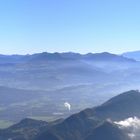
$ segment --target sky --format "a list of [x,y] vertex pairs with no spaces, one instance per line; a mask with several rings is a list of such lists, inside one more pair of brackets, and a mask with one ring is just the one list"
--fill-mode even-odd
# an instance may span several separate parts
[[41,52],[70,52],[68,51],[84,53],[93,52],[108,52],[120,54],[120,53],[129,51],[140,50],[140,0],[0,0],[0,54],[25,54]]

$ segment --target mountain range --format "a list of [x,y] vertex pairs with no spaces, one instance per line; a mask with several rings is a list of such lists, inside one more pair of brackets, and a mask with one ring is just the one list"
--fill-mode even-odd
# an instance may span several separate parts
[[120,56],[106,52],[100,53],[93,53],[83,54],[70,52],[62,53],[52,53],[45,52],[41,53],[38,53],[30,55],[0,55],[0,63],[15,63],[35,61],[37,62],[40,61],[54,61],[58,60],[56,61],[69,60],[79,60],[77,59],[86,60],[103,61],[133,61],[135,60],[125,57],[124,57],[120,55]]
[[[21,122],[6,129],[2,130],[0,130],[0,136],[1,140],[8,140],[6,139],[18,140],[22,139],[23,140],[94,140],[100,140],[104,139],[111,140],[131,140],[133,139],[129,136],[130,130],[129,133],[114,122],[119,121],[121,121],[130,117],[140,117],[140,112],[139,108],[140,104],[140,92],[136,90],[132,90],[127,92],[126,92],[112,98],[99,106],[91,108],[86,109],[65,119],[61,119],[56,121],[47,123],[48,122],[34,120],[30,119],[25,119],[21,121]],[[133,140],[134,140],[136,139],[134,137]]]
[[[105,79],[109,81],[116,80],[117,76],[109,76],[114,73],[111,71],[118,71],[118,75],[122,70],[126,70],[130,69],[131,71],[136,67],[140,67],[140,64],[134,60],[125,57],[112,54],[106,52],[93,54],[91,53],[83,55],[81,54],[75,53],[69,52],[71,53],[51,53],[43,52],[45,53],[41,53],[30,55],[13,55],[9,56],[5,55],[0,55],[0,85],[5,86],[9,86],[13,88],[32,89],[49,89],[57,88],[74,85],[86,83],[98,83],[105,80]],[[132,75],[133,73],[134,72],[129,73]]]
[[[70,52],[64,53],[49,53],[46,52],[29,55],[0,55],[0,127],[5,129],[0,129],[0,139],[5,140],[9,139],[20,140],[65,140],[99,140],[104,138],[110,140],[114,139],[123,140],[127,140],[132,139],[133,133],[129,130],[119,125],[125,120],[134,117],[140,117],[140,113],[138,108],[140,100],[139,92],[131,89],[139,89],[140,75],[139,68],[140,70],[140,63],[137,59],[131,58],[121,55],[117,55],[106,52],[93,54],[94,53],[82,54]],[[65,105],[66,101],[71,107],[69,111]],[[130,91],[119,95],[116,93],[120,93],[124,91]],[[139,140],[139,136],[137,134],[134,140]],[[138,129],[136,134],[140,133]],[[21,119],[22,121],[17,124]],[[16,124],[12,126],[11,124]]]
[[126,52],[122,54],[122,56],[132,59],[134,59],[138,61],[140,61],[140,51],[134,51],[132,52]]
[[[0,55],[0,120],[0,128],[4,124],[10,121],[10,123],[17,123],[18,121],[27,117],[44,120],[50,121],[60,118],[65,118],[86,108],[98,105],[121,92],[133,89],[139,89],[140,75],[139,68],[140,70],[140,62],[133,59],[128,58],[121,55],[112,54],[107,52],[99,53],[95,53],[82,54],[70,52],[62,53],[50,53],[45,52],[29,55]],[[72,107],[70,112],[66,109],[64,105],[65,101],[66,102],[70,103]]]

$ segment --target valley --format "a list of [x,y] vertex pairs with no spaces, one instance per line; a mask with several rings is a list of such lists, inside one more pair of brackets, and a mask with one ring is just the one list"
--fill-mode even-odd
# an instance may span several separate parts
[[[139,61],[108,53],[90,54],[83,55],[74,53],[41,53],[39,54],[28,55],[22,56],[0,56],[1,59],[0,64],[0,112],[1,128],[4,128],[25,118],[30,118],[47,121],[53,121],[60,118],[65,118],[84,109],[99,105],[119,93],[133,89],[139,89],[139,80],[140,82],[139,71],[140,65]],[[64,105],[65,101],[71,104],[71,108],[70,112]]]

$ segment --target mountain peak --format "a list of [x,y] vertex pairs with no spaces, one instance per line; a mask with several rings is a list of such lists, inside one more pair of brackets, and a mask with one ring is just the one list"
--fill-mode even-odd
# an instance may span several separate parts
[[125,92],[117,96],[112,98],[104,104],[102,105],[107,105],[111,103],[116,103],[122,101],[122,100],[127,101],[129,102],[131,99],[131,103],[132,101],[136,101],[138,98],[140,101],[140,94],[139,90],[131,90],[126,92]]
[[37,126],[37,128],[41,126],[45,126],[49,124],[48,123],[44,121],[36,120],[30,118],[26,118],[22,120],[19,122],[20,123],[14,125],[9,128],[13,129],[24,128],[30,127],[31,128],[36,128]]
[[132,91],[125,92],[117,96],[112,98],[100,106],[95,108],[94,107],[92,111],[91,111],[96,117],[101,119],[105,119],[109,118],[113,120],[122,120],[130,117],[134,117],[135,116],[140,117],[140,112],[139,108],[140,104],[140,92],[137,90],[130,90]]
[[30,56],[30,60],[39,61],[53,60],[61,60],[62,58],[60,54],[56,52],[57,53],[52,53],[44,52],[42,53],[34,54]]
[[138,61],[140,61],[140,50],[137,51],[127,52],[126,52],[121,55],[128,58],[134,59]]
[[92,59],[90,60],[101,61],[108,61],[123,62],[134,62],[135,60],[123,57],[124,56],[109,53],[107,52],[101,52],[103,53],[98,53],[92,54],[94,53],[89,53],[85,55],[84,54],[84,58],[89,60]]

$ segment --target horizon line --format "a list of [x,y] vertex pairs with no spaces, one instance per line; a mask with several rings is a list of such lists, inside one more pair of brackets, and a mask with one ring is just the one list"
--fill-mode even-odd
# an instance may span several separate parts
[[125,53],[135,52],[140,51],[140,50],[136,50],[132,51],[128,51],[120,53],[115,53],[110,51],[106,51],[92,52],[92,51],[90,52],[86,52],[84,53],[76,51],[42,51],[30,53],[0,53],[0,55],[9,55],[7,56],[14,55],[30,55],[44,53],[50,53],[51,54],[58,53],[62,54],[63,53],[72,53],[84,55],[92,53],[90,54],[94,54],[107,53],[118,55],[121,55]]
[[0,53],[0,55],[5,55],[9,56],[14,55],[23,55],[23,56],[27,55],[31,55],[45,53],[53,54],[58,53],[60,54],[65,53],[71,53],[84,55],[89,54],[95,54],[108,53],[118,55],[124,54],[122,53],[115,53],[107,51],[97,52],[87,52],[83,53],[75,51],[63,51],[57,52],[59,51],[54,52],[56,51],[53,52],[49,51],[51,52],[47,51],[39,51],[41,52],[27,53],[6,53],[8,54],[4,53]]

